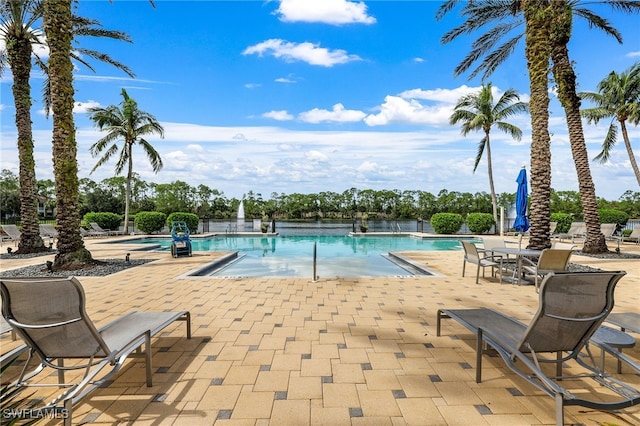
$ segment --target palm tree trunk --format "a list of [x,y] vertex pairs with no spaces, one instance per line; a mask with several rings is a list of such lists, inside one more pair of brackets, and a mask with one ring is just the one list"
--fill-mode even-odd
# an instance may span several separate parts
[[71,0],[44,0],[44,26],[50,50],[49,69],[50,87],[53,117],[53,160],[56,189],[57,222],[59,235],[57,245],[58,251],[54,263],[55,269],[76,269],[84,263],[92,260],[91,254],[85,247],[80,231],[80,220],[78,208],[78,171],[76,155],[77,149],[73,113],[74,91],[72,83],[72,72],[73,68],[70,56],[73,33],[71,15]]
[[637,180],[637,181],[640,186],[640,170],[634,155],[631,144],[629,139],[628,132],[626,127],[625,120],[619,120],[623,137],[625,144],[626,149],[630,160],[631,165]]
[[531,200],[529,216],[530,224],[530,238],[528,247],[534,249],[542,249],[550,247],[550,208],[551,178],[550,163],[551,159],[550,144],[550,138],[548,130],[549,118],[549,110],[548,79],[550,52],[548,41],[549,29],[547,15],[548,0],[523,0],[522,5],[526,22],[526,44],[525,51],[529,73],[531,97],[530,102],[530,108],[532,131],[531,154]]
[[128,156],[128,168],[126,181],[125,194],[125,205],[124,224],[124,228],[125,234],[128,234],[129,212],[130,207],[131,189],[131,182],[133,174],[132,148],[133,144],[125,140],[125,147],[128,151],[127,158]]
[[12,89],[16,111],[15,117],[18,134],[17,144],[19,159],[19,172],[20,192],[21,234],[17,253],[32,253],[46,251],[47,249],[39,233],[39,224],[37,206],[37,196],[35,166],[33,151],[34,146],[33,142],[31,117],[30,110],[32,106],[29,80],[31,69],[31,42],[25,39],[10,39],[6,42],[8,59],[13,76],[13,82]]
[[489,181],[491,194],[494,224],[495,233],[497,233],[498,224],[497,205],[497,197],[495,191],[492,169],[491,151],[490,144],[490,135],[489,131],[485,131],[486,139],[485,145],[487,152],[488,175]]
[[572,14],[571,8],[566,1],[551,1],[551,26],[550,37],[552,49],[553,73],[558,89],[558,97],[565,111],[572,153],[578,177],[579,189],[587,234],[583,249],[584,253],[602,253],[608,251],[605,238],[601,232],[595,188],[590,171],[588,155],[584,135],[580,110],[580,100],[576,92],[576,76],[570,61],[567,46],[571,34]]

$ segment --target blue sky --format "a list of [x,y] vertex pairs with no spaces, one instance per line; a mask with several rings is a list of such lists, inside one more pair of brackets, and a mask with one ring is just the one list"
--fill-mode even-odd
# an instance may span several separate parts
[[[165,138],[148,137],[164,159],[164,168],[155,176],[142,150],[134,150],[135,170],[145,181],[163,183],[181,180],[193,186],[204,184],[238,199],[251,190],[267,199],[273,193],[342,192],[350,188],[420,190],[437,194],[440,190],[489,193],[486,159],[472,173],[480,133],[461,137],[459,128],[447,123],[457,99],[481,86],[481,79],[454,78],[453,71],[477,35],[442,46],[440,36],[462,21],[456,12],[440,22],[433,17],[441,1],[375,1],[353,2],[342,0],[209,1],[156,1],[155,9],[146,1],[80,1],[77,12],[130,35],[132,44],[107,40],[81,40],[82,46],[106,52],[130,67],[137,76],[132,79],[114,68],[95,63],[95,73],[78,63],[75,75],[75,88],[79,175],[97,181],[114,175],[112,162],[89,174],[97,160],[89,155],[89,147],[102,136],[86,115],[86,107],[119,104],[122,87],[138,102],[139,108],[154,115],[165,128]],[[623,72],[640,59],[640,28],[637,16],[625,16],[597,7],[623,34],[624,45],[576,20],[570,51],[578,76],[579,90],[595,91],[597,83],[611,71]],[[496,192],[515,192],[517,175],[522,164],[529,166],[531,131],[528,115],[512,120],[525,134],[519,143],[496,130],[491,133]],[[606,165],[590,162],[597,195],[614,201],[626,190],[639,191],[622,140]],[[579,191],[562,110],[554,99],[551,106],[552,158],[552,187],[557,190]],[[42,77],[34,72],[32,83],[36,171],[38,179],[52,179],[51,120],[44,117],[40,95]],[[5,71],[0,86],[0,167],[18,173],[11,74]],[[500,95],[505,89],[515,88],[526,102],[530,94],[523,44],[489,79]],[[609,122],[584,127],[590,159],[598,153]],[[632,143],[638,158],[640,130],[631,126]]]

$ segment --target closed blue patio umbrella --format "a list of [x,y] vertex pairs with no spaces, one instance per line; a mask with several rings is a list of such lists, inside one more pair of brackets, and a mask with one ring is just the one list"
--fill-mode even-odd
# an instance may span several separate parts
[[524,166],[523,166],[516,180],[518,184],[515,201],[516,217],[513,227],[516,231],[523,232],[527,231],[530,226],[526,213],[527,209],[528,191],[526,170]]

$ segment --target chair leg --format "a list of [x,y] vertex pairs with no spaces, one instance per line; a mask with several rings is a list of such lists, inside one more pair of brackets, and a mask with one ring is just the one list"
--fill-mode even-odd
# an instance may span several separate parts
[[466,276],[465,275],[466,260],[463,260],[463,266],[462,273],[462,277]]
[[[480,265],[479,262],[477,266],[476,279],[476,284],[479,284],[479,277]],[[483,271],[484,273],[484,268]]]
[[476,354],[476,383],[481,383],[482,366],[483,344],[483,333],[481,328],[477,329]]
[[64,423],[63,421],[64,426],[72,426],[72,414],[73,404],[72,399],[66,399],[64,403],[64,408],[65,412],[63,413],[64,417]]
[[556,425],[559,426],[564,426],[564,402],[562,394],[556,394],[555,396],[556,420]]
[[151,344],[151,340],[150,331],[145,332],[145,345],[146,367],[147,384],[148,388],[153,386],[152,381],[152,361]]

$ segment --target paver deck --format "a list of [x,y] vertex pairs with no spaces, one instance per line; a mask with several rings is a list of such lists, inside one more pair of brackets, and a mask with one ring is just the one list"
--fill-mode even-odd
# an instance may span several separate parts
[[[435,336],[435,317],[438,308],[492,307],[527,322],[536,310],[538,297],[533,286],[516,286],[488,278],[476,285],[473,273],[461,278],[463,252],[406,252],[409,257],[443,274],[437,277],[321,278],[316,283],[306,278],[237,278],[181,277],[186,273],[222,254],[194,252],[193,257],[173,258],[168,253],[131,251],[131,246],[98,244],[106,240],[86,240],[94,258],[123,258],[127,252],[133,257],[157,260],[107,277],[79,277],[87,294],[89,316],[99,325],[132,310],[190,310],[192,315],[193,340],[186,340],[181,323],[169,327],[154,340],[154,387],[145,387],[143,361],[129,360],[110,386],[93,392],[74,410],[74,423],[93,425],[365,425],[533,425],[554,424],[554,401],[509,371],[499,357],[485,359],[482,384],[475,383],[474,362],[474,336],[452,320],[443,325],[443,337]],[[636,260],[605,260],[574,255],[571,262],[628,272],[616,289],[616,312],[637,311],[640,304],[640,262]],[[640,407],[636,406],[614,414],[578,407],[567,407],[565,421],[580,424],[640,424]],[[43,264],[49,257],[1,261],[1,271],[33,264]],[[0,338],[3,353],[16,345],[7,333]],[[640,386],[640,376],[623,372],[623,380]],[[640,246],[623,243],[622,251],[640,253]],[[627,354],[640,360],[640,347],[625,350]],[[614,357],[607,357],[608,371],[615,371]]]

